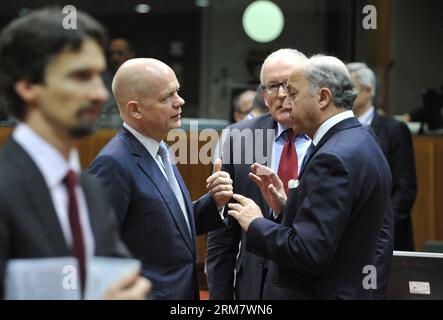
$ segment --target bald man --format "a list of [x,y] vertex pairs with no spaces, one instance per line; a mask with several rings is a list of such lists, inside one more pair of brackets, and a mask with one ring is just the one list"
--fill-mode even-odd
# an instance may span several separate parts
[[201,234],[225,225],[220,214],[232,195],[232,181],[227,173],[219,170],[221,162],[216,163],[215,173],[207,180],[208,193],[195,202],[191,202],[189,193],[175,165],[171,164],[168,148],[164,141],[169,131],[181,127],[181,114],[184,101],[178,94],[180,86],[172,69],[160,60],[142,58],[129,60],[120,67],[113,80],[112,88],[124,123],[117,135],[104,147],[90,166],[89,171],[104,181],[110,192],[119,223],[122,238],[135,257],[143,262],[143,274],[153,282],[153,299],[198,299],[196,234]]

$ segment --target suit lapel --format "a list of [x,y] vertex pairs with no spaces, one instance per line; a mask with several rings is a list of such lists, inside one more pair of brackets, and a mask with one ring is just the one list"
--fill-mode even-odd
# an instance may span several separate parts
[[184,198],[187,211],[186,213],[189,221],[192,235],[193,240],[196,234],[194,217],[193,212],[192,200],[189,195],[187,188],[176,165],[172,165],[174,172],[176,178],[183,195]]
[[177,199],[163,174],[153,158],[145,148],[124,126],[119,132],[119,136],[124,140],[132,154],[136,157],[135,162],[136,160],[139,167],[146,175],[161,195],[165,204],[168,208],[170,213],[185,241],[192,254],[194,254],[194,247],[188,227]]
[[336,124],[326,132],[326,133],[315,147],[310,155],[306,160],[306,164],[305,164],[303,169],[299,176],[299,181],[302,177],[304,172],[305,172],[309,162],[314,156],[317,152],[329,139],[330,138],[338,132],[347,129],[355,127],[361,126],[360,122],[354,117],[350,118],[348,118],[343,120]]
[[23,184],[27,198],[32,204],[33,211],[29,213],[36,215],[41,226],[48,238],[48,243],[53,249],[56,254],[60,256],[64,256],[69,255],[69,250],[67,246],[59,220],[56,213],[51,195],[43,176],[31,157],[11,138],[10,138],[4,149],[14,157],[15,164],[26,179],[26,180]]

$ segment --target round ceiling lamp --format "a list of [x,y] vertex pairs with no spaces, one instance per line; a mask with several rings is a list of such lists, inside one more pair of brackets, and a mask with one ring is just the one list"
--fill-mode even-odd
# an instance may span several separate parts
[[282,32],[284,25],[284,16],[280,8],[273,2],[266,0],[259,0],[252,3],[246,8],[243,14],[242,21],[243,27],[247,35],[254,41],[264,43],[270,42],[276,39]]

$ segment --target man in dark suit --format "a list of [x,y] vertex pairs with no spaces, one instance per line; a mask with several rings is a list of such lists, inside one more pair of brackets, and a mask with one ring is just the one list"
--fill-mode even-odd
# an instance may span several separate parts
[[395,230],[394,250],[414,251],[414,242],[411,212],[416,196],[417,188],[415,162],[411,134],[406,124],[389,117],[379,115],[373,105],[373,99],[375,95],[376,79],[372,70],[364,63],[355,62],[346,65],[349,71],[354,85],[359,93],[354,104],[354,113],[361,123],[372,127],[379,141],[383,152],[389,164],[392,173],[393,189],[391,193],[392,209],[394,213],[395,221],[394,232]]
[[113,81],[113,92],[118,104],[124,123],[117,135],[103,148],[90,167],[90,172],[103,180],[110,191],[123,239],[133,254],[143,262],[143,274],[153,282],[153,299],[199,299],[199,291],[197,277],[197,260],[196,235],[201,234],[224,225],[221,214],[226,202],[232,197],[232,182],[228,173],[220,171],[221,163],[219,159],[215,166],[215,172],[207,181],[207,186],[210,192],[192,204],[189,193],[175,165],[171,164],[171,160],[168,148],[164,141],[170,131],[181,126],[181,112],[184,101],[178,94],[179,84],[172,69],[157,59],[130,59],[120,67]]
[[[61,26],[65,16],[59,8],[38,10],[14,21],[4,29],[0,37],[0,91],[12,115],[20,121],[0,154],[0,298],[4,295],[4,281],[6,265],[10,259],[40,258],[74,256],[78,260],[80,285],[83,291],[87,276],[86,261],[94,255],[107,256],[129,256],[128,251],[119,237],[112,209],[98,180],[82,172],[75,144],[78,138],[93,131],[101,106],[108,96],[100,77],[105,67],[105,61],[103,52],[105,33],[101,25],[90,17],[77,11],[77,28],[66,30]],[[137,272],[120,281],[107,291],[105,298],[144,298],[149,286],[148,280],[138,276]]]
[[[280,49],[268,56],[262,66],[261,79],[262,87],[261,92],[270,113],[251,120],[242,121],[227,128],[229,143],[225,143],[225,149],[222,156],[223,162],[222,170],[227,171],[234,180],[234,192],[252,199],[259,205],[266,218],[273,219],[269,208],[262,196],[259,188],[249,180],[250,166],[256,161],[268,165],[276,172],[282,172],[279,168],[279,163],[285,158],[281,156],[287,141],[287,131],[292,129],[292,121],[290,117],[290,109],[282,106],[287,94],[283,87],[292,72],[300,63],[306,61],[306,57],[302,53],[292,49]],[[225,299],[260,300],[268,265],[265,259],[246,251],[245,245],[246,235],[234,218],[230,219],[226,228],[221,228],[209,233],[207,239],[207,246],[206,265],[210,299]],[[310,139],[305,134],[294,135],[291,142],[295,150],[298,163],[294,163],[293,172],[295,179],[301,165],[305,153],[310,143]],[[236,142],[237,132],[244,135],[245,139],[244,143]],[[236,164],[235,159],[241,160]]]
[[390,170],[386,160],[371,131],[361,126],[351,110],[356,94],[352,87],[350,76],[344,64],[334,57],[314,56],[304,65],[296,70],[289,79],[286,87],[288,95],[285,101],[291,108],[294,130],[305,133],[312,138],[312,143],[307,153],[298,179],[292,183],[287,199],[280,180],[270,169],[259,164],[254,164],[252,177],[258,185],[275,215],[282,215],[281,225],[263,218],[259,207],[250,199],[234,193],[234,197],[239,203],[229,203],[229,212],[247,233],[246,244],[247,250],[272,260],[264,291],[264,298],[271,299],[370,299],[376,287],[376,251],[382,224],[387,216],[391,215],[389,196],[391,188]]

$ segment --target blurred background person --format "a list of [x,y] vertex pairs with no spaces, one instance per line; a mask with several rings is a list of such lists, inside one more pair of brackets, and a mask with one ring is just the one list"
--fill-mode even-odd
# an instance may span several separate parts
[[[101,107],[108,97],[108,93],[102,82],[101,75],[106,66],[104,51],[106,40],[105,30],[96,20],[81,12],[77,11],[77,24],[75,29],[66,29],[61,26],[65,16],[60,7],[34,11],[26,16],[12,21],[2,32],[0,38],[0,92],[10,112],[19,122],[0,153],[0,298],[3,297],[5,270],[8,260],[72,256],[76,258],[79,266],[78,275],[81,290],[84,291],[87,277],[87,261],[93,256],[114,256],[129,257],[129,253],[119,236],[114,213],[101,182],[81,171],[79,155],[76,146],[78,138],[94,133]],[[138,276],[140,270],[119,281],[108,290],[104,298],[131,299],[143,299],[149,289],[149,281]]]
[[255,98],[256,92],[252,90],[245,90],[239,94],[235,97],[233,102],[234,108],[233,118],[235,122],[238,122],[245,119],[251,119],[254,117],[251,113],[251,112],[253,108],[253,103]]
[[415,161],[412,143],[412,137],[407,125],[390,117],[380,115],[373,104],[374,99],[376,92],[376,79],[374,73],[365,63],[359,62],[355,62],[347,64],[354,86],[359,93],[355,101],[353,110],[355,115],[359,120],[363,124],[371,126],[376,134],[383,152],[389,164],[391,170],[393,183],[393,189],[391,194],[392,208],[394,212],[395,220],[394,232],[395,230],[394,250],[411,251],[415,249],[412,225],[411,211],[416,197],[417,187]]
[[[112,92],[112,80],[118,68],[126,61],[135,57],[136,52],[130,40],[122,37],[111,39],[109,47],[108,69],[104,72],[102,77],[106,88],[108,89],[108,92]],[[112,94],[110,94],[108,99],[104,104],[100,119],[100,125],[103,127],[114,127],[121,124],[121,120],[117,104]]]
[[251,110],[249,114],[255,117],[269,113],[269,110],[264,99],[261,87],[261,85],[259,85],[256,90],[255,96],[253,101],[253,105]]

